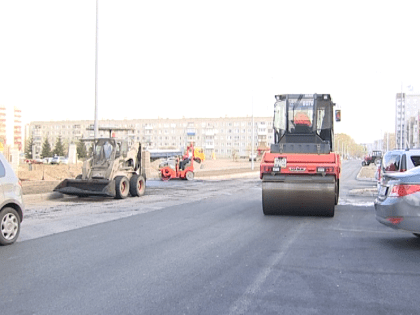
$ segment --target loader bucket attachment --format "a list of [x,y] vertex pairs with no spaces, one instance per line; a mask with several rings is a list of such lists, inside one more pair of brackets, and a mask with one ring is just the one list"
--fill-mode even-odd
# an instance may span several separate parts
[[116,197],[115,184],[115,180],[99,179],[91,179],[87,180],[77,179],[65,179],[52,191],[54,191],[69,195],[74,195],[82,197],[87,196],[103,196]]

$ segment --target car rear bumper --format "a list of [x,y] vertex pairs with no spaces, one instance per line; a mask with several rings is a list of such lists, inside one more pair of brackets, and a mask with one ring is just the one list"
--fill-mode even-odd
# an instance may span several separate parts
[[388,198],[383,201],[375,200],[374,204],[375,208],[376,216],[377,221],[389,227],[396,229],[400,229],[408,231],[415,233],[420,233],[420,206],[412,204],[403,198]]

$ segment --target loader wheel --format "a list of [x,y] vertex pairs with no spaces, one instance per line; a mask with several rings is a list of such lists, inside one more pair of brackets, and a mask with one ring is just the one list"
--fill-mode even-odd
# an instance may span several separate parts
[[137,175],[133,175],[130,180],[130,188],[129,188],[131,196],[135,197],[139,197],[144,195],[145,191],[145,178],[144,180],[143,176]]
[[116,199],[123,199],[127,197],[129,192],[130,186],[130,184],[128,178],[125,176],[119,176],[115,178],[115,181]]
[[190,171],[186,173],[186,179],[189,180],[189,181],[194,179],[194,173]]

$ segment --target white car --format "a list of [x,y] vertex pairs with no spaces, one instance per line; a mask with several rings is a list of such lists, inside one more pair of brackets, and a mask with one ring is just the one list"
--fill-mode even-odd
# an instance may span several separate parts
[[396,150],[388,151],[383,157],[379,165],[374,178],[378,181],[378,188],[380,187],[383,175],[392,173],[397,172],[404,172],[413,168],[420,166],[420,150],[416,149],[408,149],[404,150]]
[[252,161],[252,158],[255,162],[257,159],[257,154],[255,153],[253,154],[249,154],[249,161]]
[[63,156],[57,156],[53,157],[50,163],[51,164],[68,164],[65,162],[69,161]]
[[0,152],[0,188],[2,192],[0,195],[0,245],[10,245],[16,241],[20,233],[20,229],[23,216],[24,208],[21,183],[20,181],[7,161]]
[[51,157],[47,157],[43,158],[43,163],[46,164],[51,164],[51,162],[53,158]]

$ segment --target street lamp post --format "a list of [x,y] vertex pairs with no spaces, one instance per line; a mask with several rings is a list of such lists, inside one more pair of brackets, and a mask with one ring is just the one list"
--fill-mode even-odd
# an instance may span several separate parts
[[95,57],[95,106],[94,125],[94,138],[98,138],[98,0],[96,0],[96,36]]

